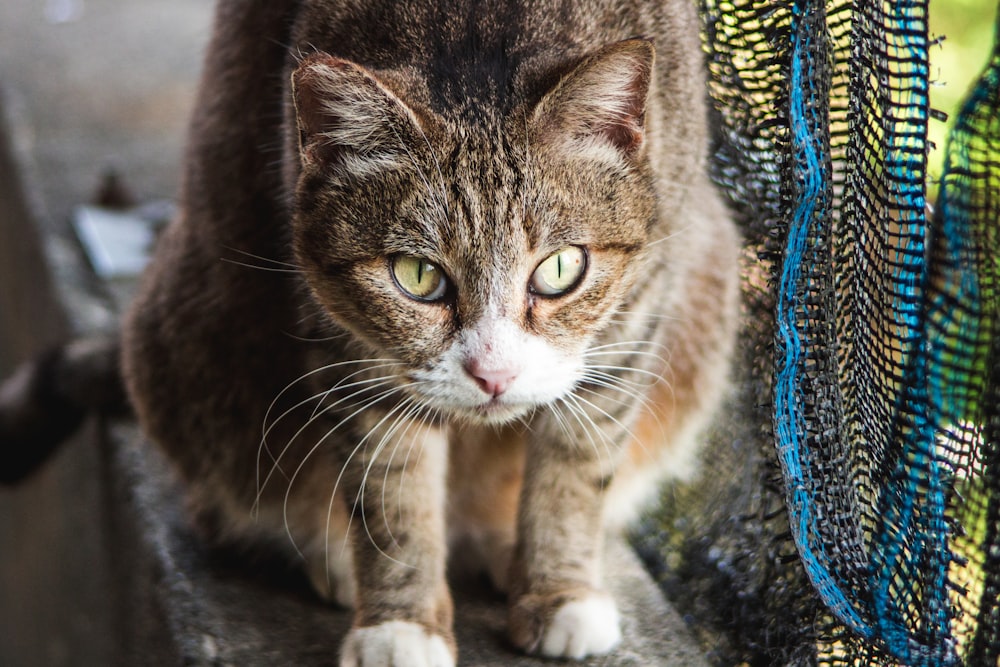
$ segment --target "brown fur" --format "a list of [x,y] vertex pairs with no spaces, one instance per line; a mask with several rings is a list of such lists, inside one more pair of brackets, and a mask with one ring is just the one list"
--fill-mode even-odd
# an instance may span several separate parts
[[[554,646],[551,630],[568,603],[601,598],[600,561],[603,526],[624,522],[662,477],[689,471],[699,428],[723,391],[736,313],[737,237],[703,170],[707,137],[698,26],[693,3],[620,1],[440,3],[306,0],[259,3],[222,0],[192,128],[181,214],[166,232],[124,328],[123,366],[140,422],[187,480],[196,510],[220,515],[225,539],[295,542],[320,593],[355,607],[355,629],[345,642],[344,665],[360,664],[358,654],[376,649],[391,654],[396,621],[423,628],[428,654],[456,652],[445,572],[448,544],[465,544],[510,596],[510,637],[525,650],[572,657],[582,652]],[[527,376],[511,340],[608,368],[577,377],[570,392],[536,404],[470,406],[476,386],[462,377],[472,395],[424,395],[451,356],[473,350],[464,368],[501,364]],[[550,254],[570,245],[587,248],[588,266],[579,285],[552,299],[525,289],[535,267]],[[399,254],[425,258],[447,270],[449,289],[440,301],[422,302],[404,295],[392,277],[392,260]]]

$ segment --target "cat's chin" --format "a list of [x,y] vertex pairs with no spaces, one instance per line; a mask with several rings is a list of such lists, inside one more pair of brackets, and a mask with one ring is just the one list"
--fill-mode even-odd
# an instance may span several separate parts
[[527,404],[514,404],[493,400],[472,408],[464,408],[453,411],[456,417],[477,423],[494,426],[500,426],[516,420],[528,414],[534,406]]

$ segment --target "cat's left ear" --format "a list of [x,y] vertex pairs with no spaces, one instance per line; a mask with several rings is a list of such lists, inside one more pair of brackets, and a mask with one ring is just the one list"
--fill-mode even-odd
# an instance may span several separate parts
[[654,47],[650,40],[636,38],[610,44],[587,56],[546,94],[535,108],[534,117],[539,138],[542,142],[560,145],[572,153],[603,152],[610,148],[619,156],[633,158],[643,146],[645,135],[645,113],[654,60]]

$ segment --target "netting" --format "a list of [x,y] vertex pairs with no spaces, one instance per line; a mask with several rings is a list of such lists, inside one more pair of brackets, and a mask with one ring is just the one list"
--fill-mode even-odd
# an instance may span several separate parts
[[702,0],[716,121],[716,175],[742,219],[746,242],[744,294],[747,312],[734,414],[742,416],[714,435],[713,473],[690,487],[675,489],[659,525],[639,540],[666,589],[721,664],[926,665],[1000,666],[1000,246],[1000,48],[972,91],[949,137],[945,168],[933,213],[927,197],[929,38],[926,1]]

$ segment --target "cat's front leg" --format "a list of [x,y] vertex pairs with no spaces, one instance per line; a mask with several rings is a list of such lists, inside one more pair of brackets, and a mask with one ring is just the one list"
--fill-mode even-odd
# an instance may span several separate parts
[[610,652],[621,640],[620,619],[614,600],[601,587],[601,555],[603,548],[602,510],[604,497],[618,449],[592,433],[595,442],[570,443],[568,432],[547,428],[535,432],[555,434],[550,438],[540,437],[529,445],[518,523],[518,541],[511,571],[511,604],[509,612],[509,631],[513,642],[527,652],[546,656],[578,659]]
[[452,629],[452,604],[445,577],[444,493],[447,443],[442,433],[419,424],[394,424],[393,429],[373,428],[366,442],[370,444],[354,451],[345,467],[344,494],[352,515],[350,532],[356,588],[354,625],[345,639],[341,653],[340,667],[455,667],[456,649]]

